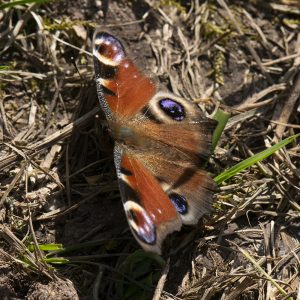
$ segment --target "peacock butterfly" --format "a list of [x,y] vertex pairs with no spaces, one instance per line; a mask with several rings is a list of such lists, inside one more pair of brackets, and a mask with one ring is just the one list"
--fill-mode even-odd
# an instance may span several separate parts
[[146,250],[160,254],[163,241],[168,234],[180,230],[182,224],[192,225],[197,223],[200,217],[211,210],[213,194],[216,186],[212,178],[203,170],[199,168],[211,153],[211,147],[212,133],[215,127],[215,121],[205,117],[197,105],[189,101],[164,90],[142,73],[128,55],[123,43],[116,37],[106,32],[96,31],[93,40],[93,53],[98,97],[102,108],[105,113],[112,135],[115,141],[114,158],[122,201],[131,231],[139,244]]

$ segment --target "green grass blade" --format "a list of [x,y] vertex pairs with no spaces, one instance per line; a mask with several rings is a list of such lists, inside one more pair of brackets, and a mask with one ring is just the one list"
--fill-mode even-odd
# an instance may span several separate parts
[[230,114],[222,110],[218,109],[213,117],[213,119],[217,121],[218,123],[213,133],[212,142],[212,149],[214,150],[217,144],[224,129],[227,123],[230,116]]
[[70,263],[70,260],[66,258],[60,257],[56,257],[54,258],[43,258],[43,262],[44,261],[49,264],[59,264],[61,265]]
[[[64,248],[62,244],[41,244],[43,245],[38,245],[39,249],[43,251],[56,251],[63,250]],[[28,250],[32,252],[34,251],[35,247],[35,245],[31,244],[27,246]]]
[[214,178],[214,179],[218,185],[219,184],[232,177],[243,170],[260,161],[268,157],[277,151],[293,141],[298,137],[300,136],[300,134],[296,134],[296,135],[291,136],[271,147],[257,154],[246,159],[227,170],[226,170]]

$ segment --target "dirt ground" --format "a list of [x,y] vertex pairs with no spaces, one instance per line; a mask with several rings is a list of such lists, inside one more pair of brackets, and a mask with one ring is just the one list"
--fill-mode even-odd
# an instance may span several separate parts
[[125,42],[131,55],[141,68],[173,92],[198,103],[207,116],[212,116],[218,107],[231,115],[207,168],[215,176],[241,161],[300,131],[300,74],[300,6],[298,0],[264,1],[199,1],[152,0],[104,1],[57,1],[31,1],[8,7],[0,6],[0,299],[227,299],[300,299],[300,155],[299,138],[269,158],[248,168],[220,185],[214,200],[214,212],[204,218],[196,228],[187,227],[167,239],[163,256],[144,253],[131,235],[121,203],[112,156],[113,144],[97,99],[91,50],[92,37],[96,26],[112,32]]

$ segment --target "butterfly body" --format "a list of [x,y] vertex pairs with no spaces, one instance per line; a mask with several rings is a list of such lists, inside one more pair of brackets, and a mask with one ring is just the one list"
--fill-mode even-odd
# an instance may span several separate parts
[[100,103],[106,115],[111,133],[115,141],[114,157],[122,200],[130,228],[136,239],[145,250],[161,253],[162,242],[169,233],[179,230],[183,224],[196,224],[203,214],[210,211],[215,184],[208,174],[199,167],[210,154],[212,132],[215,126],[213,121],[205,117],[198,107],[189,101],[162,90],[138,69],[128,55],[122,43],[114,36],[105,32],[96,32],[94,36],[93,52],[98,94]]

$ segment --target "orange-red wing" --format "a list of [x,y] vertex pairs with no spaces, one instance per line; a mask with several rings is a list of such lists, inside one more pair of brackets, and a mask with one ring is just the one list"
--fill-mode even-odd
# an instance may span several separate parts
[[161,253],[161,246],[164,239],[169,233],[180,230],[181,224],[181,220],[175,208],[167,194],[163,190],[159,182],[145,166],[131,155],[126,153],[121,156],[120,166],[118,173],[123,203],[130,227],[136,239],[145,250],[154,252]]
[[106,113],[109,114],[108,107],[112,113],[126,118],[133,116],[148,104],[149,100],[152,98],[156,91],[155,84],[139,70],[128,56],[121,42],[116,37],[105,32],[96,32],[94,38],[94,47],[93,51],[97,85],[100,102]]

